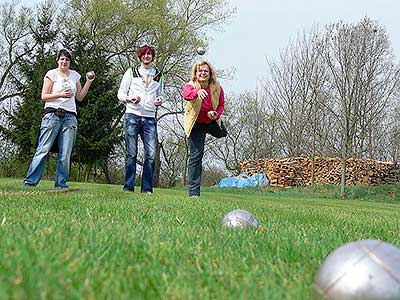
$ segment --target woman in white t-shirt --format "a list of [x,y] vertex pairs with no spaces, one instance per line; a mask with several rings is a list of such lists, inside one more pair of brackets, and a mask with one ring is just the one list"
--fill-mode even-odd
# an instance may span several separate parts
[[94,78],[86,77],[85,85],[82,87],[80,81],[81,75],[77,72],[70,69],[72,57],[68,50],[62,49],[57,56],[57,61],[58,67],[47,72],[44,79],[41,98],[45,103],[45,114],[42,119],[38,144],[26,177],[23,182],[24,187],[36,186],[40,180],[45,167],[47,155],[55,142],[58,146],[58,158],[55,182],[55,188],[61,188],[68,189],[67,182],[69,178],[70,164],[70,158],[76,137],[77,127],[77,114],[75,100],[82,101],[86,95]]

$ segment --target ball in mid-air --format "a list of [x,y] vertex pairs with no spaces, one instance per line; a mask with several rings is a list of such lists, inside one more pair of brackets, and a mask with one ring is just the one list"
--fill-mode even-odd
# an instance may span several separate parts
[[318,271],[313,286],[316,300],[351,300],[355,299],[370,300],[400,300],[400,249],[388,243],[377,240],[361,240],[348,243],[340,247],[330,254],[325,260]]
[[204,55],[206,51],[205,50],[203,47],[198,47],[196,50],[197,54],[200,55]]
[[222,223],[223,226],[233,228],[248,228],[257,229],[259,226],[257,219],[249,212],[245,210],[238,209],[232,211],[225,215],[221,223]]

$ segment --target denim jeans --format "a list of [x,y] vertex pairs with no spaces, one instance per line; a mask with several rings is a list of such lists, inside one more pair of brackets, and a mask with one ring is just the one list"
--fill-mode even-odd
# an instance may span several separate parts
[[65,117],[60,117],[51,112],[43,116],[41,123],[39,140],[38,145],[30,166],[26,177],[22,183],[26,186],[36,186],[41,179],[49,152],[54,142],[58,143],[59,150],[55,181],[55,188],[68,188],[67,183],[70,171],[70,159],[73,147],[76,139],[77,125],[77,120],[75,115],[71,113],[65,113]]
[[144,161],[142,170],[141,191],[143,193],[153,191],[153,179],[155,163],[155,159],[157,146],[157,123],[155,118],[149,117],[143,117],[130,113],[126,113],[124,123],[126,152],[125,169],[125,180],[123,190],[128,191],[134,191],[136,175],[136,170],[138,147],[138,136],[140,135],[144,148]]
[[211,135],[216,138],[227,137],[227,131],[225,126],[219,127],[216,122],[214,122],[207,124],[203,124],[195,123],[190,134],[189,139],[189,148],[190,152],[188,166],[188,182],[189,196],[200,196],[200,192],[202,169],[202,161],[204,153],[205,142],[207,133]]
[[195,123],[190,134],[189,139],[189,148],[190,152],[188,166],[188,182],[189,196],[200,196],[200,190],[202,170],[202,159],[203,159],[206,134],[208,131],[208,125]]

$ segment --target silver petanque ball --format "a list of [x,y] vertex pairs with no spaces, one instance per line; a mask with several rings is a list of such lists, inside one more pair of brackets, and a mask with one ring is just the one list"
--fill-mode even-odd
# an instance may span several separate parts
[[223,226],[233,228],[247,228],[258,229],[259,225],[257,219],[249,212],[245,210],[238,209],[232,211],[225,215],[221,223],[222,223]]
[[198,47],[196,50],[197,54],[200,55],[204,55],[206,51],[205,50],[203,47]]
[[86,74],[89,80],[90,78],[90,80],[93,79],[95,76],[95,72],[94,71],[90,71],[86,73]]
[[330,254],[325,260],[318,271],[313,286],[316,300],[400,300],[400,249],[388,243],[377,240],[361,240],[348,243],[340,247]]

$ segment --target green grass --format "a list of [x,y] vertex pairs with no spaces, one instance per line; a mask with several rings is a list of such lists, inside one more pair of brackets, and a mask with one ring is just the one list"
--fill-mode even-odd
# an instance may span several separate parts
[[[379,239],[400,246],[398,212],[400,207],[399,186],[367,188],[354,188],[357,192],[353,198],[346,200],[337,199],[337,187],[329,187],[285,189],[247,190],[204,188],[200,200],[188,199],[185,188],[169,189],[156,189],[154,195],[143,195],[137,192],[128,194],[121,192],[121,186],[77,183],[69,183],[77,191],[65,193],[36,193],[50,189],[53,183],[46,181],[22,195],[21,179],[0,179],[0,275],[0,299],[231,299],[312,300],[311,286],[317,270],[326,256],[344,243],[361,239]],[[252,212],[266,231],[232,230],[224,228],[219,224],[226,213],[239,208]]]

